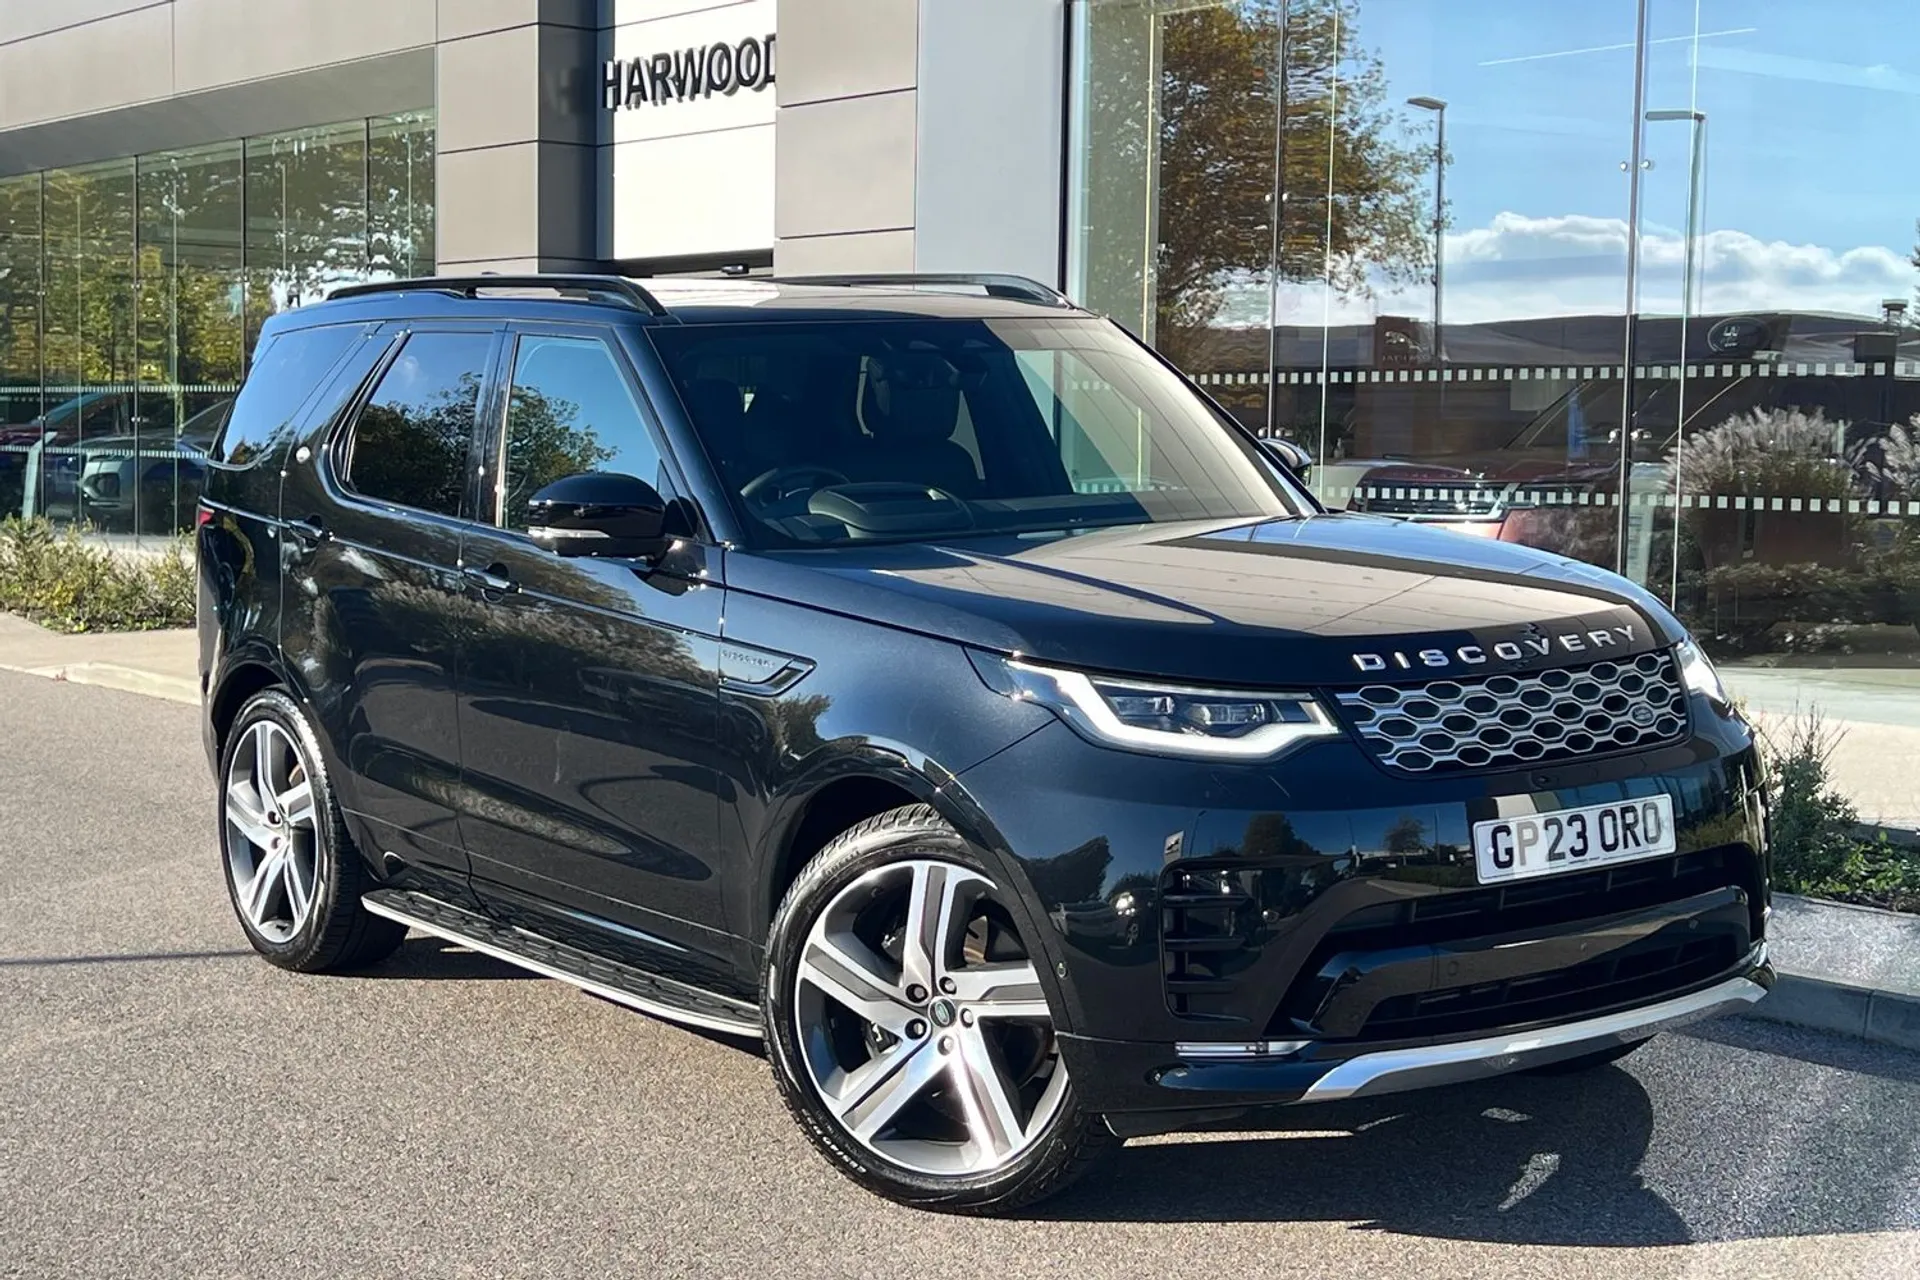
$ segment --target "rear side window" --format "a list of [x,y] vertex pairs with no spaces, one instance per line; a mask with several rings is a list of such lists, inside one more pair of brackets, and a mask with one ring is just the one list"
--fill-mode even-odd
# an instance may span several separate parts
[[494,339],[489,333],[425,333],[414,334],[384,374],[354,425],[345,445],[345,476],[348,486],[363,496],[419,510],[452,516],[461,515],[466,487],[467,464],[482,380]]
[[[363,336],[360,326],[327,326],[280,333],[255,355],[253,366],[211,455],[215,461],[241,467],[284,451],[296,428],[302,408],[322,385],[348,349]],[[352,386],[336,386],[329,412],[336,411]]]

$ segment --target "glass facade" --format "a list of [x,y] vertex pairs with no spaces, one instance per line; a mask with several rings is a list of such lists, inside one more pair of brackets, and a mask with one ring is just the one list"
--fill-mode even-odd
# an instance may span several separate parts
[[1920,178],[1895,160],[1920,113],[1920,42],[1904,0],[1852,0],[1844,21],[1794,0],[1087,0],[1078,6],[1069,219],[1070,291],[1155,343],[1245,422],[1308,447],[1323,500],[1567,553],[1623,572],[1665,597],[1721,653],[1803,648],[1902,666],[1920,661],[1920,332],[1914,325]]
[[262,322],[276,312],[319,297],[340,282],[431,274],[434,242],[434,119],[425,111],[0,179],[0,515],[43,516],[133,534],[172,534],[190,521],[205,453],[243,376]]

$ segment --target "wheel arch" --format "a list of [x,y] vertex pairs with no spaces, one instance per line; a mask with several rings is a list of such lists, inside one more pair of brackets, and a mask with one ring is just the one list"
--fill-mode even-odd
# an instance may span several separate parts
[[748,934],[755,947],[763,946],[774,915],[793,881],[825,844],[860,822],[898,807],[919,803],[930,805],[990,866],[1018,914],[1023,936],[1033,942],[1042,982],[1055,1006],[1057,1026],[1069,1032],[1078,1021],[1078,1006],[1062,972],[1053,923],[1040,902],[1028,875],[987,812],[957,777],[929,761],[910,762],[905,756],[869,747],[789,788],[772,809]]
[[212,744],[216,767],[223,760],[229,735],[241,708],[253,697],[264,690],[275,688],[291,693],[291,687],[277,667],[262,657],[248,656],[234,660],[209,691],[207,712],[212,736]]

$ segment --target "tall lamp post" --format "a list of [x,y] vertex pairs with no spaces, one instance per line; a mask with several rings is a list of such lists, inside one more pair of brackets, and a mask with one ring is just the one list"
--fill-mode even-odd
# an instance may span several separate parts
[[[1690,323],[1695,311],[1697,249],[1702,218],[1701,189],[1706,113],[1692,109],[1658,109],[1646,111],[1648,122],[1688,121],[1690,125],[1689,185],[1686,218],[1679,353],[1680,379],[1676,400],[1676,431],[1674,439],[1674,550],[1671,571],[1669,603],[1678,608],[1679,530],[1682,495],[1681,471],[1678,462],[1684,446],[1688,368],[1688,340]],[[1624,446],[1630,451],[1632,446],[1630,437]]]
[[1407,99],[1408,106],[1433,112],[1436,120],[1433,235],[1434,239],[1433,290],[1432,312],[1434,333],[1434,353],[1436,366],[1444,360],[1443,329],[1443,234],[1445,222],[1444,173],[1446,162],[1445,135],[1445,113],[1448,105],[1444,100],[1430,96],[1418,96]]

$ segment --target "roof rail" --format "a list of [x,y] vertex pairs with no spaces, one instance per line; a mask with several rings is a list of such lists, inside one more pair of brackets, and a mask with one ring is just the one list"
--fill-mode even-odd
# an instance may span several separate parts
[[1012,298],[1064,307],[1074,305],[1063,293],[1039,281],[1021,275],[998,273],[861,273],[775,277],[775,283],[830,286],[898,286],[903,287],[968,285],[982,288],[989,296]]
[[367,296],[393,292],[432,291],[476,299],[481,289],[550,289],[562,294],[576,293],[590,297],[596,295],[618,301],[656,316],[670,314],[654,295],[631,279],[609,275],[552,273],[548,274],[483,274],[471,276],[436,276],[348,285],[331,290],[328,300]]

